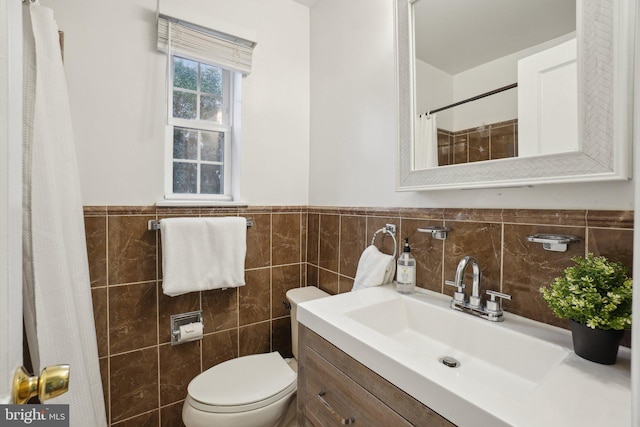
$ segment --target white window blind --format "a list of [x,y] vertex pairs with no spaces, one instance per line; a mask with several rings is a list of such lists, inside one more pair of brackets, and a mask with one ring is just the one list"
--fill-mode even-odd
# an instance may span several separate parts
[[[251,72],[253,50],[256,44],[255,42],[204,27],[168,16],[160,14],[158,18],[158,37],[157,46],[159,50],[165,51],[169,50],[173,54],[186,56],[196,60],[214,64],[247,75]],[[171,45],[168,50],[169,42]]]

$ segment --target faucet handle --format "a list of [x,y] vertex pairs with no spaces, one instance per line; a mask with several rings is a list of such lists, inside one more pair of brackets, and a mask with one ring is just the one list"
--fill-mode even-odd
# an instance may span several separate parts
[[457,289],[455,293],[454,291],[454,301],[459,302],[465,302],[465,295],[463,289],[464,289],[466,285],[462,282],[458,283],[449,280],[445,280],[445,284],[451,286],[456,287]]
[[490,300],[486,302],[486,307],[487,311],[494,312],[502,312],[501,301],[495,299],[497,298],[511,300],[512,296],[507,294],[496,291],[490,290],[486,290],[486,294],[490,296]]

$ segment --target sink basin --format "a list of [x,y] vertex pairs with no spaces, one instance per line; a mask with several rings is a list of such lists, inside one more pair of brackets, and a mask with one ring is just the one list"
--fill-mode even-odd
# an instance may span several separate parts
[[[480,385],[489,385],[497,391],[508,394],[517,393],[521,395],[532,392],[544,379],[569,353],[567,349],[540,339],[505,328],[503,324],[497,324],[427,302],[420,298],[398,295],[388,300],[344,313],[345,316],[380,334],[380,339],[389,341],[409,355],[426,363],[439,364],[453,370],[452,374],[476,382]],[[441,361],[444,357],[458,362],[456,367],[449,367]]]
[[392,286],[380,286],[301,303],[298,308],[297,320],[361,363],[458,426],[489,427],[513,426],[534,427],[545,425],[579,426],[630,425],[630,350],[621,347],[616,365],[611,366],[599,365],[580,358],[572,353],[571,332],[505,312],[504,322],[491,322],[449,308],[451,297],[421,289],[410,295],[397,294]]

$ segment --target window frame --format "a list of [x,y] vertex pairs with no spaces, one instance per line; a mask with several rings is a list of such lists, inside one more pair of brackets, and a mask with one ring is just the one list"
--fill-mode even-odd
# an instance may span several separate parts
[[[233,201],[232,184],[232,158],[234,126],[234,88],[236,80],[235,76],[236,72],[211,62],[179,53],[171,53],[168,60],[169,64],[167,68],[167,124],[165,134],[165,147],[164,186],[165,200],[176,200]],[[174,87],[174,61],[176,57],[222,69],[223,80],[222,91],[222,123],[218,123],[200,119],[200,95],[207,92],[201,92],[201,81],[199,72],[196,91],[192,90]],[[176,127],[198,132],[198,142],[201,137],[200,131],[222,133],[224,137],[223,155],[222,162],[206,161],[201,161],[201,147],[198,143],[196,160],[183,159],[174,159],[173,155],[174,143],[174,131]],[[197,163],[197,193],[176,193],[172,190],[174,185],[173,178],[175,160],[181,163]],[[201,165],[216,164],[222,163],[223,173],[222,192],[217,194],[200,193],[201,182],[200,171]],[[176,88],[181,92],[197,94],[198,99],[196,106],[197,112],[196,119],[174,118],[173,113],[173,95]]]

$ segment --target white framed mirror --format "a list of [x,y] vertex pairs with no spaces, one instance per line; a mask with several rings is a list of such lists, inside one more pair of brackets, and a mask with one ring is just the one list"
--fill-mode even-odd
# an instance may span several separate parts
[[[397,190],[402,191],[441,189],[458,189],[527,186],[552,183],[615,180],[629,179],[631,171],[631,159],[630,152],[633,74],[633,19],[635,15],[635,2],[631,0],[576,0],[576,35],[577,42],[574,74],[577,74],[574,98],[577,142],[575,146],[549,153],[530,152],[525,156],[439,166],[437,162],[424,162],[424,156],[416,147],[416,133],[423,107],[417,106],[416,85],[416,42],[414,35],[419,32],[414,25],[414,7],[421,1],[425,3],[448,0],[396,0],[396,31],[398,118],[398,161]],[[527,109],[541,111],[549,117],[559,114],[537,106],[519,93],[518,114]],[[539,145],[558,146],[548,133],[535,137]],[[565,36],[558,39],[563,43],[570,39]]]

